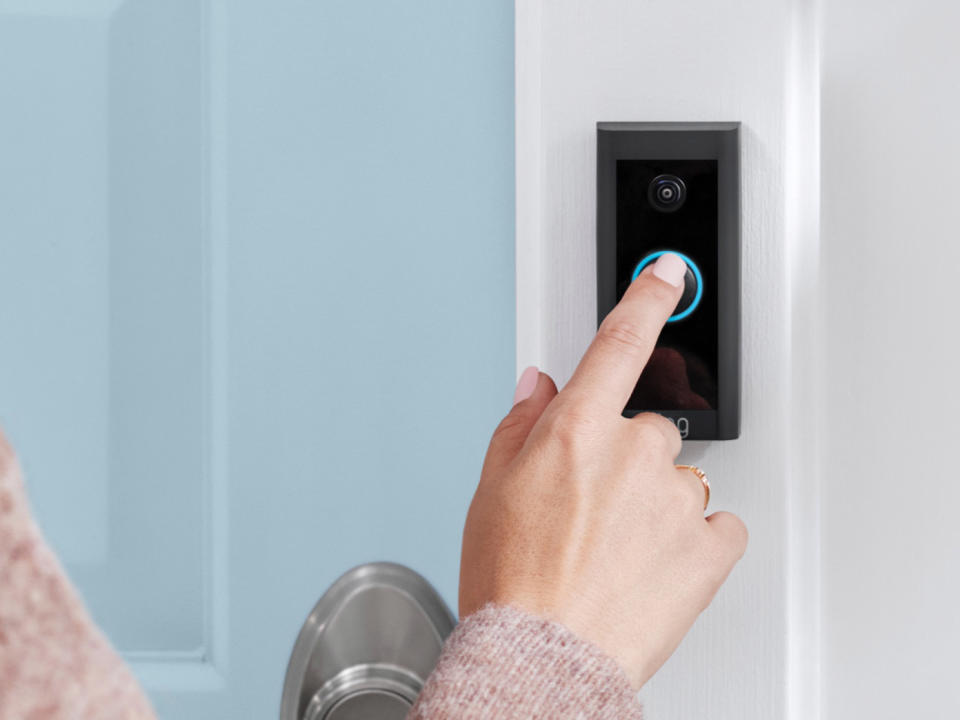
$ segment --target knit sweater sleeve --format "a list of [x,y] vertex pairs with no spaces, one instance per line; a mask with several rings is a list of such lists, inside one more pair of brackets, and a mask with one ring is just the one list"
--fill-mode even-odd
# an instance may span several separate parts
[[133,676],[92,620],[53,552],[46,543],[30,514],[18,465],[10,447],[0,433],[0,720],[23,720],[28,717],[49,720],[155,720],[147,700]]
[[539,618],[513,608],[488,605],[462,621],[447,640],[437,665],[406,720],[466,720],[495,718],[501,720],[537,718],[591,720],[640,720],[641,710],[637,696],[620,666],[597,647],[579,638],[562,625]]

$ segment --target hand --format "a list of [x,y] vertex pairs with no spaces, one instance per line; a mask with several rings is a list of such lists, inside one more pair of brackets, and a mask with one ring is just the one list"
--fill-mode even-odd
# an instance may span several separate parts
[[531,368],[521,377],[516,404],[494,433],[466,522],[461,563],[459,609],[462,618],[489,602],[513,606],[562,624],[618,660],[637,689],[668,659],[746,549],[746,526],[733,514],[718,512],[704,519],[704,488],[694,473],[673,466],[682,446],[679,433],[670,421],[652,413],[625,420],[621,412],[682,292],[683,260],[667,253],[633,282],[616,308],[606,318],[567,386],[559,394],[551,378]]

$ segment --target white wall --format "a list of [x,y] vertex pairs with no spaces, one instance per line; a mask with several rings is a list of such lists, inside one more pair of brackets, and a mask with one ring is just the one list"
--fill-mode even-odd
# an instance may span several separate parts
[[743,124],[743,438],[733,442],[687,443],[683,458],[705,467],[715,488],[712,507],[731,509],[742,516],[751,530],[750,549],[739,567],[677,653],[642,692],[649,718],[771,719],[787,716],[810,718],[816,705],[817,607],[817,519],[814,423],[808,410],[816,405],[817,363],[811,362],[795,373],[795,365],[806,361],[814,337],[818,275],[807,270],[817,260],[816,213],[816,96],[815,17],[805,3],[764,0],[676,3],[627,0],[517,0],[518,365],[538,364],[563,383],[595,331],[595,122],[600,121],[740,120]]
[[960,641],[960,491],[951,450],[960,435],[959,323],[960,291],[960,138],[957,133],[960,6],[945,0],[902,3],[855,0],[659,3],[622,0],[517,0],[518,364],[538,363],[564,382],[594,330],[594,123],[599,120],[739,120],[743,122],[744,401],[742,438],[730,443],[688,443],[684,455],[707,469],[716,488],[714,505],[738,511],[752,531],[746,558],[678,652],[643,692],[650,718],[926,718],[960,718],[955,659]]
[[823,494],[824,705],[826,718],[895,718],[954,719],[960,717],[957,656],[960,645],[960,485],[955,464],[960,433],[960,373],[958,369],[960,288],[955,281],[960,264],[960,143],[957,120],[960,103],[959,5],[949,1],[827,0],[823,10],[823,230],[827,344]]

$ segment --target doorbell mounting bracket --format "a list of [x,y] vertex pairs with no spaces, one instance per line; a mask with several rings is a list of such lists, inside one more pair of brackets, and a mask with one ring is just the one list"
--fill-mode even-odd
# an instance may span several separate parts
[[740,429],[740,214],[739,122],[703,123],[600,122],[597,127],[597,265],[598,323],[609,313],[638,274],[665,252],[676,252],[687,264],[684,292],[623,412],[628,416],[647,411],[660,413],[674,421],[684,438],[709,440],[738,438]]

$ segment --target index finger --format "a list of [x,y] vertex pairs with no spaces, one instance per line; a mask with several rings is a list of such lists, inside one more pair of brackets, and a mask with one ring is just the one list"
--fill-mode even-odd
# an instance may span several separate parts
[[566,394],[578,397],[581,402],[619,413],[623,410],[655,346],[658,336],[680,300],[687,266],[683,259],[674,253],[663,253],[650,269],[643,272],[633,281],[616,307],[607,315],[565,389]]

